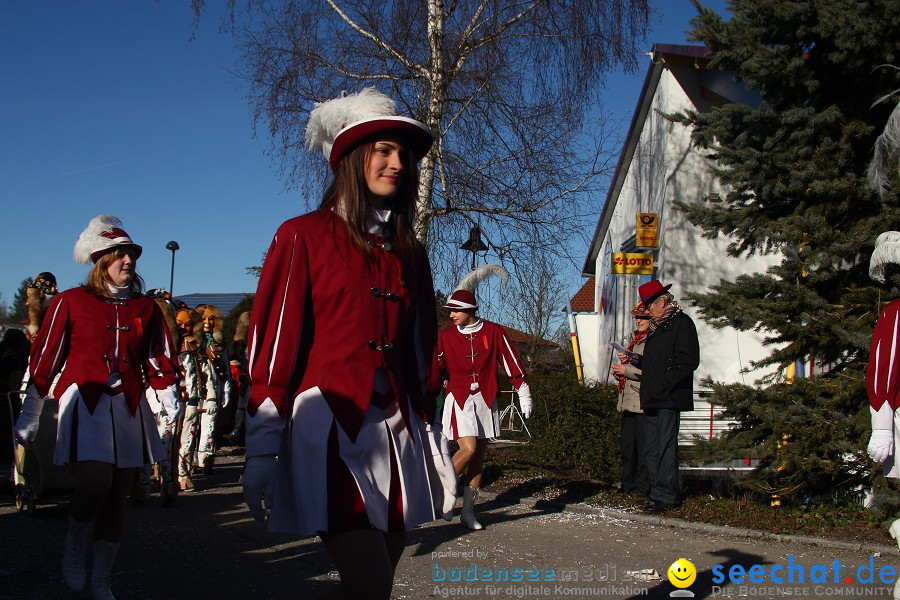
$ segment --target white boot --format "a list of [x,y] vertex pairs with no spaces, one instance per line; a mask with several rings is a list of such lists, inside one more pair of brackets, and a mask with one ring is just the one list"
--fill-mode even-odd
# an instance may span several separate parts
[[94,559],[91,577],[91,592],[93,600],[115,600],[111,590],[111,574],[113,565],[119,546],[119,542],[98,541],[94,543]]
[[463,495],[463,505],[460,516],[461,522],[470,529],[475,530],[480,530],[484,528],[476,519],[474,513],[474,506],[479,494],[478,489],[465,485]]
[[85,587],[87,578],[85,565],[87,548],[89,544],[95,521],[79,522],[69,516],[69,528],[65,539],[62,563],[62,575],[67,586],[74,591],[82,591]]

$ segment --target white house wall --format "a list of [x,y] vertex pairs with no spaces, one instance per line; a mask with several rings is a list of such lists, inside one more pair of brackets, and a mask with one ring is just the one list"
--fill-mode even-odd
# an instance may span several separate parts
[[599,314],[580,313],[575,315],[575,319],[578,336],[578,343],[582,361],[584,379],[588,383],[606,382],[606,372],[608,368],[604,365],[602,373],[597,349],[600,343],[599,336]]
[[[708,108],[697,83],[697,71],[691,67],[663,68],[655,94],[613,213],[596,266],[598,290],[609,289],[611,282],[605,277],[609,270],[606,248],[620,253],[622,243],[635,233],[636,212],[658,212],[660,227],[655,276],[665,284],[672,284],[671,292],[697,325],[701,349],[701,366],[695,373],[695,384],[708,375],[717,381],[752,383],[764,373],[758,371],[742,374],[742,370],[770,352],[762,346],[762,337],[752,332],[739,332],[730,328],[715,330],[707,325],[684,299],[685,292],[703,292],[721,279],[732,280],[740,274],[764,271],[775,259],[771,257],[731,258],[726,255],[727,238],[723,236],[713,240],[703,238],[700,229],[689,223],[683,214],[673,208],[673,200],[700,201],[711,191],[719,191],[709,169],[709,161],[690,145],[690,128],[670,121],[664,115],[697,108]],[[637,286],[650,278],[633,275],[617,275],[614,304],[601,311],[597,330],[598,338],[596,362],[599,380],[610,380],[608,369],[613,359],[608,343],[613,340],[626,343],[632,327],[630,311],[638,299]]]

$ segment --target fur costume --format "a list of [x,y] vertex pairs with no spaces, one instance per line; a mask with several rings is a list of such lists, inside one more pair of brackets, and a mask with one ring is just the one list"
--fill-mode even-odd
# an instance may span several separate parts
[[235,342],[246,342],[250,319],[250,311],[244,311],[239,317],[236,326],[235,333],[233,338]]
[[157,304],[160,308],[164,316],[166,325],[173,340],[178,338],[178,328],[175,319],[175,311],[174,307],[170,301],[163,298],[159,297],[154,299]]
[[31,341],[38,333],[45,308],[43,301],[43,293],[38,289],[29,286],[26,290],[26,304],[28,311],[28,337]]
[[55,276],[51,273],[47,272],[42,272],[36,276],[34,280],[26,287],[26,306],[28,310],[28,336],[29,340],[33,340],[40,328],[43,317],[51,300],[57,292]]

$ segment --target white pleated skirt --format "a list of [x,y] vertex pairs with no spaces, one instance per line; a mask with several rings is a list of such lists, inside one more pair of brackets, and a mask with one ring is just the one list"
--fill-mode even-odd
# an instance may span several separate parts
[[[59,396],[59,410],[54,464],[61,466],[78,461],[98,461],[112,464],[119,468],[139,467],[157,462],[165,456],[154,416],[145,398],[140,403],[136,414],[132,415],[123,394],[112,395],[102,394],[93,415],[87,408],[76,384],[72,385]],[[119,383],[118,378],[112,375],[107,386],[116,387]]]
[[462,408],[458,406],[452,393],[448,393],[445,399],[442,422],[448,439],[455,440],[461,437],[473,436],[482,439],[490,439],[500,437],[500,427],[497,401],[491,408],[486,405],[480,390],[468,396]]
[[[330,532],[329,522],[341,529],[341,514],[333,514],[340,502],[328,497],[329,484],[334,490],[334,463],[339,456],[342,477],[356,488],[348,490],[364,504],[366,526],[384,531],[394,531],[399,509],[402,529],[406,531],[435,518],[425,454],[431,450],[422,437],[425,422],[409,407],[412,428],[406,428],[396,400],[384,409],[370,404],[356,440],[352,441],[336,419],[317,386],[299,394],[295,399],[291,421],[285,428],[277,463],[277,476],[273,505],[268,522],[268,530],[309,536]],[[338,456],[328,456],[336,447]],[[391,505],[392,492],[397,506]]]

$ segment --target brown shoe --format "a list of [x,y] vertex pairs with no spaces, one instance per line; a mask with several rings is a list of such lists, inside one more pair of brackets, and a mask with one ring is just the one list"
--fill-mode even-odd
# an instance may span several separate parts
[[189,475],[184,477],[179,477],[179,486],[182,492],[187,493],[194,491],[194,485]]

